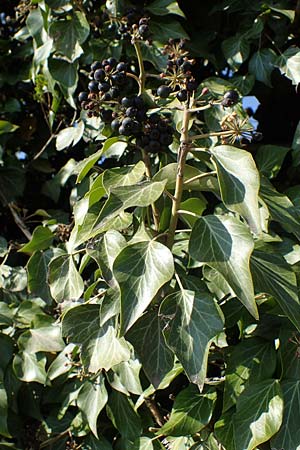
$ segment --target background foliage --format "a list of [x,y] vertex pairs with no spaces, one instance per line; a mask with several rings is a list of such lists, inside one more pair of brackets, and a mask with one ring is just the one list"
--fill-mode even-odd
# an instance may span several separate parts
[[[299,191],[300,137],[299,83],[300,63],[299,35],[300,9],[299,1],[220,0],[213,2],[158,0],[151,1],[18,0],[1,4],[0,23],[0,327],[0,449],[189,449],[230,450],[275,449],[294,450],[300,447],[298,416],[300,407],[299,386],[300,307],[298,286],[300,257],[300,200]],[[116,134],[104,121],[81,110],[76,96],[87,87],[91,62],[111,57],[129,61],[137,78],[140,74],[133,45],[119,33],[120,23],[133,6],[149,19],[152,43],[138,42],[146,72],[159,77],[147,77],[144,97],[153,111],[168,115],[174,130],[172,143],[167,152],[142,156],[133,139]],[[156,97],[160,73],[164,71],[168,60],[162,49],[169,39],[187,38],[198,87],[194,99],[211,106],[185,116],[181,103]],[[218,137],[230,124],[227,120],[232,112],[236,126],[251,126],[252,110],[243,110],[241,102],[226,109],[220,104],[226,91],[235,89],[241,98],[254,94],[261,104],[254,116],[263,137],[259,143],[255,133],[233,132],[234,142]],[[174,222],[174,198],[178,156],[189,128],[192,143],[184,170],[179,222]],[[155,221],[155,207],[160,217],[158,227]]]

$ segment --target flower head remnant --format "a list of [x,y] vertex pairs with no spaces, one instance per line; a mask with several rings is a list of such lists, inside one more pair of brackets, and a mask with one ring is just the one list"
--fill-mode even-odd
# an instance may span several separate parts
[[222,136],[222,144],[233,144],[237,141],[243,144],[248,143],[252,141],[259,141],[262,137],[261,133],[256,132],[253,127],[249,122],[248,118],[242,119],[238,116],[236,112],[234,112],[227,115],[222,119],[221,124],[222,131],[228,131],[228,136]]

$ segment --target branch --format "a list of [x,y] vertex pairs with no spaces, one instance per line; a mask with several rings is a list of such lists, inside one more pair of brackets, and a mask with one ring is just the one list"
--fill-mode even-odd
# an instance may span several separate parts
[[145,402],[146,406],[147,406],[156,422],[159,426],[159,427],[163,426],[164,422],[163,416],[162,415],[158,408],[158,407],[154,399],[149,398],[145,398]]

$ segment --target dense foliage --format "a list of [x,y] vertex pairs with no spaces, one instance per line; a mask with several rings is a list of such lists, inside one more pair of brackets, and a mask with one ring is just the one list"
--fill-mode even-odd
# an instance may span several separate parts
[[[300,445],[298,418],[300,406],[300,303],[299,299],[300,237],[300,116],[298,86],[300,79],[300,9],[297,1],[221,0],[210,2],[159,0],[136,1],[108,0],[14,0],[1,4],[0,21],[0,346],[0,449],[203,450],[299,449]],[[244,100],[253,95],[261,102],[256,114]]]

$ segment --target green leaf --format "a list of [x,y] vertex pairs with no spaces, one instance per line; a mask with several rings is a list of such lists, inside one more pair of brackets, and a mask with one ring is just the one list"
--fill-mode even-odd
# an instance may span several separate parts
[[2,369],[0,369],[0,435],[3,436],[11,438],[11,434],[9,433],[7,421],[8,407],[8,402],[7,395],[4,384],[4,373]]
[[255,76],[257,80],[263,82],[266,86],[272,87],[271,80],[271,74],[274,69],[275,64],[277,60],[277,57],[274,51],[270,48],[264,48],[254,53],[249,62],[249,72]]
[[83,50],[80,45],[86,40],[89,34],[89,25],[84,14],[80,11],[76,11],[70,16],[64,20],[55,21],[50,25],[49,32],[50,37],[53,38],[56,53],[63,56],[71,62],[78,58],[83,52]]
[[166,375],[170,372],[173,367],[174,361],[174,356],[172,352],[166,344],[162,332],[163,324],[156,311],[148,311],[142,315],[129,331],[126,337],[132,344],[139,359],[142,362],[143,368],[148,378],[154,387],[157,388]]
[[0,120],[0,135],[7,133],[9,133],[13,132],[20,127],[9,122],[4,120]]
[[73,257],[72,255],[63,255],[54,259],[50,262],[49,269],[49,282],[51,294],[55,301],[60,302],[71,300],[75,300],[79,299],[82,294],[84,290],[84,286],[82,278],[76,268]]
[[29,353],[46,352],[58,352],[62,350],[65,346],[64,342],[61,336],[61,327],[58,325],[52,325],[50,326],[46,326],[39,328],[32,328],[28,330],[21,334],[18,340],[18,344],[20,349],[25,351]]
[[280,386],[278,380],[266,380],[259,383],[251,385],[239,396],[237,403],[237,410],[234,419],[234,435],[237,449],[254,450],[260,444],[270,439],[279,429],[282,423],[283,409],[283,401]]
[[103,175],[103,185],[106,191],[109,192],[109,189],[114,187],[121,186],[128,186],[133,185],[141,181],[144,175],[145,171],[145,165],[143,161],[139,161],[136,165],[132,166],[118,167],[113,168],[105,171]]
[[132,403],[125,395],[115,391],[110,394],[107,406],[107,413],[115,428],[119,431],[121,435],[124,439],[128,439],[133,442],[141,433],[142,429],[140,417],[135,411],[133,407]]
[[78,75],[77,71],[78,67],[78,63],[76,62],[70,63],[64,60],[60,59],[54,59],[52,58],[48,60],[49,71],[54,80],[61,84],[66,89],[70,88],[74,90],[76,89],[78,79]]
[[254,76],[250,74],[245,74],[247,75],[236,75],[232,77],[230,81],[231,81],[232,85],[236,87],[241,94],[245,96],[251,92],[254,86],[255,81],[255,77]]
[[137,439],[134,443],[133,448],[132,446],[131,450],[154,450],[152,439],[151,439],[147,437],[143,436],[138,438]]
[[296,167],[300,164],[300,121],[299,121],[293,138],[292,147],[293,166]]
[[125,142],[119,141],[119,137],[114,137],[106,140],[102,148],[95,153],[84,159],[77,164],[76,168],[77,178],[76,182],[78,183],[82,181],[83,178],[87,175],[90,170],[107,150],[114,145],[125,147],[127,146],[127,142]]
[[182,11],[179,6],[177,1],[169,0],[156,0],[150,4],[147,8],[147,10],[151,12],[153,14],[159,16],[163,16],[169,14],[174,14],[178,15],[182,17],[186,17]]
[[260,146],[256,154],[256,161],[257,165],[260,170],[266,177],[270,178],[274,178],[278,173],[282,165],[284,159],[286,155],[290,149],[287,147],[272,145],[264,145]]
[[297,86],[300,82],[300,48],[291,46],[285,52],[280,54],[275,64],[279,69],[281,73],[291,80],[293,85]]
[[258,205],[259,175],[253,159],[251,155],[248,151],[243,150],[227,145],[222,145],[213,148],[211,151],[216,168],[219,182],[222,199],[226,207],[230,210],[239,214],[246,219],[251,229],[254,233],[259,234],[261,230],[259,209]]
[[300,381],[287,381],[282,381],[281,385],[284,403],[284,412],[282,425],[279,431],[271,441],[272,448],[281,448],[285,450],[298,450],[300,447],[300,432],[298,424],[298,417],[300,405]]
[[68,344],[59,354],[53,361],[50,365],[47,371],[47,379],[49,380],[53,380],[57,378],[63,374],[68,372],[70,371],[72,367],[71,362],[71,357],[73,352],[76,347],[74,344]]
[[3,264],[0,267],[0,288],[12,292],[18,292],[23,291],[26,287],[27,281],[26,270],[22,267],[13,267]]
[[8,251],[8,247],[6,239],[4,237],[0,236],[0,256],[1,258],[5,256],[6,255]]
[[115,281],[113,277],[112,270],[113,264],[117,256],[120,252],[127,244],[126,240],[123,235],[118,232],[119,231],[111,230],[105,233],[100,242],[96,247],[96,250],[88,250],[88,253],[96,260],[99,265],[101,269],[102,275],[106,281],[110,286],[115,286]]
[[62,187],[64,187],[70,177],[73,173],[76,164],[75,160],[71,158],[58,172],[54,177],[47,181],[43,184],[42,193],[50,198],[55,202],[58,203],[61,192]]
[[256,293],[268,293],[273,296],[282,310],[299,331],[300,329],[300,303],[298,295],[296,276],[292,269],[281,255],[275,253],[271,248],[272,253],[268,253],[256,250],[251,257],[250,264]]
[[250,51],[250,45],[248,40],[241,35],[237,34],[228,38],[222,42],[222,49],[225,57],[228,63],[233,69],[237,70],[242,63],[248,58]]
[[101,437],[98,433],[98,438],[96,438],[92,435],[90,434],[84,441],[81,445],[81,450],[113,450],[111,445],[102,435]]
[[189,254],[196,260],[207,264],[221,273],[236,295],[252,315],[257,319],[258,315],[254,294],[252,279],[249,267],[249,261],[254,245],[253,240],[246,226],[233,217],[227,216],[209,215],[202,218],[198,219],[192,230],[189,245]]
[[151,31],[155,39],[153,40],[160,42],[166,42],[170,38],[177,39],[181,39],[188,38],[188,35],[178,21],[166,18],[165,18],[163,22],[155,20],[151,20]]
[[181,290],[180,292],[169,294],[163,301],[160,308],[160,315],[162,319],[166,324],[163,333],[167,344],[177,357],[184,368],[187,375],[191,382],[197,384],[202,390],[205,380],[209,347],[212,340],[223,328],[223,322],[222,317],[214,302],[213,298],[208,292],[204,291],[195,292],[190,290]]
[[253,338],[245,339],[233,348],[233,350],[226,362],[226,376],[224,394],[224,398],[223,411],[226,411],[234,405],[240,395],[248,385],[256,383],[272,377],[274,373],[276,365],[276,354],[274,344],[257,337]]
[[[185,184],[183,186],[183,190],[204,191],[218,191],[218,184],[216,178],[213,176],[208,174],[207,176],[201,178],[201,177],[193,181],[189,182],[188,181],[196,176],[203,175],[204,172],[202,172],[198,169],[192,166],[186,165],[184,173],[184,180]],[[158,171],[153,177],[153,181],[160,181],[167,180],[166,189],[175,189],[177,170],[177,163],[170,163]]]
[[85,381],[82,387],[79,392],[77,399],[77,405],[87,419],[90,428],[94,435],[98,438],[97,427],[97,419],[100,412],[104,407],[107,402],[108,398],[107,391],[105,387],[105,379],[101,373],[94,381],[89,380]]
[[121,296],[121,314],[120,333],[123,334],[136,322],[144,311],[154,298],[160,288],[172,278],[174,271],[174,265],[172,253],[167,247],[156,241],[150,241],[146,242],[139,242],[128,246],[121,251],[115,260],[113,267],[113,273],[119,285]]
[[[189,198],[181,203],[180,206],[180,210],[182,211],[186,211],[191,212],[197,216],[201,216],[205,210],[207,206],[207,201],[205,197],[200,194],[199,193],[199,197],[194,198],[194,197]],[[181,216],[182,220],[187,223],[188,226],[192,228],[192,227],[195,223],[197,219],[198,218],[188,214],[183,213],[185,212],[181,212]]]
[[162,426],[158,432],[160,434],[174,436],[181,436],[192,435],[198,432],[206,426],[210,422],[217,397],[216,389],[208,388],[204,393],[200,393],[197,387],[193,385],[189,385],[186,389],[184,389],[177,395],[171,413],[170,417],[166,423]]
[[271,214],[272,219],[278,222],[288,231],[295,234],[298,237],[300,237],[300,216],[298,210],[287,196],[278,192],[270,182],[265,177],[261,177],[261,182],[260,193],[261,197],[268,207]]
[[123,362],[112,367],[111,376],[109,380],[111,386],[115,389],[128,395],[129,395],[129,392],[137,395],[141,395],[143,391],[140,381],[139,376],[140,371],[142,366],[138,359],[131,359],[128,361]]
[[1,348],[0,359],[0,371],[1,369],[4,371],[11,360],[13,356],[14,352],[14,342],[12,338],[11,338],[5,334],[1,333],[0,336],[0,344]]
[[84,122],[82,121],[78,121],[80,122],[75,122],[74,126],[65,128],[60,131],[59,132],[56,137],[56,149],[59,151],[64,149],[70,146],[74,146],[78,143],[82,136],[84,131]]
[[88,304],[75,307],[69,310],[63,317],[62,330],[64,336],[68,337],[71,342],[81,345],[81,357],[84,365],[88,371],[95,373],[100,369],[104,369],[107,371],[116,364],[129,360],[130,356],[130,350],[124,338],[117,338],[116,333],[114,319],[110,319],[101,324],[100,306],[98,305]]
[[44,385],[46,382],[46,373],[45,368],[47,360],[45,355],[38,353],[28,353],[27,351],[23,351],[16,354],[13,361],[13,369],[16,376],[19,380],[26,382],[36,382]]
[[48,282],[48,266],[53,256],[53,250],[47,250],[46,252],[38,251],[33,254],[28,261],[27,265],[28,287],[29,292],[36,295],[40,297],[44,300],[50,305],[52,301],[52,298]]
[[19,252],[28,253],[32,253],[38,250],[43,250],[49,247],[54,239],[54,235],[51,230],[47,227],[41,226],[37,226],[34,230],[31,240],[20,249],[18,250]]
[[235,444],[234,431],[234,424],[233,420],[235,408],[232,408],[221,416],[219,420],[215,424],[214,428],[215,434],[219,442],[223,445],[226,450],[238,450]]
[[166,66],[167,62],[167,57],[164,53],[163,55],[162,49],[159,43],[154,43],[150,46],[145,43],[141,41],[140,44],[141,51],[143,58],[143,60],[147,61],[153,64],[153,65],[157,70],[161,70],[161,66],[162,67]]

